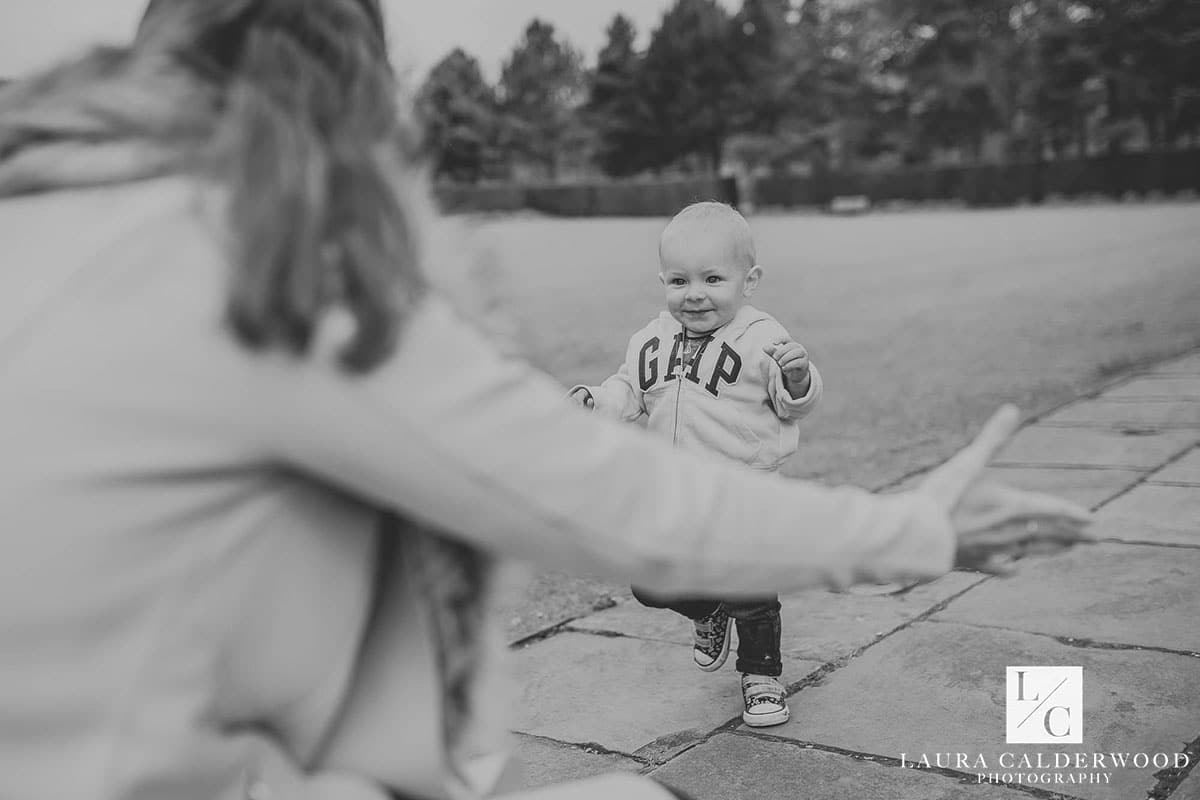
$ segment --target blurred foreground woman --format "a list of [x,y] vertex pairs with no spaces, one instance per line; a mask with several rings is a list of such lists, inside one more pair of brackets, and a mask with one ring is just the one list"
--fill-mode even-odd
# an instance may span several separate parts
[[[1086,514],[1053,498],[973,484],[1017,421],[1011,409],[997,417],[976,443],[933,474],[919,492],[887,497],[788,482],[693,456],[570,408],[553,381],[499,354],[469,313],[449,303],[424,277],[455,271],[467,256],[431,210],[388,64],[379,9],[373,0],[154,0],[131,47],[98,51],[0,90],[0,679],[0,797],[28,800],[230,799],[323,800],[472,797],[486,791],[475,759],[495,744],[479,732],[490,705],[476,691],[488,660],[486,626],[493,553],[675,591],[792,589],[939,576],[957,564],[988,568],[1029,548],[1068,546],[1078,539]],[[627,774],[530,793],[544,798],[668,798],[660,785]]]

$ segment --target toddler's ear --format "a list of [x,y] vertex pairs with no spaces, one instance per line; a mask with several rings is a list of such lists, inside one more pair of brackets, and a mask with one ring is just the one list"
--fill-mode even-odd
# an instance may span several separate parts
[[744,297],[750,297],[756,290],[763,273],[762,267],[756,264],[747,271],[743,292]]

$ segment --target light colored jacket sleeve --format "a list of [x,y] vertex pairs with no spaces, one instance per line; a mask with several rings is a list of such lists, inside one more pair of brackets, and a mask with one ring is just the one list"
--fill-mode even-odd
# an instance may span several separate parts
[[816,366],[810,362],[811,383],[805,395],[797,398],[792,396],[785,384],[782,371],[777,361],[765,352],[762,348],[780,341],[792,340],[791,335],[773,318],[751,326],[747,333],[750,338],[749,349],[758,360],[772,410],[781,420],[798,420],[810,414],[816,407],[823,394],[823,380]]
[[591,386],[580,384],[571,388],[568,394],[572,395],[581,390],[585,391],[592,397],[594,404],[594,411],[604,417],[624,422],[634,422],[646,413],[640,390],[633,385],[626,364],[622,364],[617,373],[606,379],[598,386]]
[[769,374],[768,393],[772,408],[780,419],[801,419],[813,411],[823,394],[823,380],[815,364],[810,363],[810,385],[806,394],[798,398],[792,396],[785,385],[782,370],[774,359],[767,357]]
[[[655,586],[665,592],[761,593],[766,586],[782,591],[813,587],[843,587],[861,580],[884,581],[936,577],[951,568],[955,540],[947,518],[934,501],[916,493],[879,497],[854,488],[830,489],[762,474],[699,454],[682,455],[646,433],[591,415],[562,401],[563,387],[519,361],[503,359],[438,299],[429,299],[413,314],[402,335],[400,348],[389,361],[367,376],[345,376],[332,365],[329,345],[306,361],[266,356],[264,418],[271,456],[386,506],[392,507],[499,553],[525,558],[541,565]],[[336,344],[336,332],[320,338]]]
[[592,397],[594,404],[594,411],[602,416],[624,422],[634,422],[647,413],[644,400],[644,393],[630,373],[631,358],[641,340],[641,334],[635,334],[627,347],[626,357],[615,374],[606,379],[598,387],[581,384],[572,387],[568,393],[572,395],[581,390],[585,391]]

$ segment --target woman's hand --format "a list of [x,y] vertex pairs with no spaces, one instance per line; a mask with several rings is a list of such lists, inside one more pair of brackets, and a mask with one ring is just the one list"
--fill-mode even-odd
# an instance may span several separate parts
[[1056,553],[1092,539],[1083,532],[1092,519],[1089,510],[1052,495],[1012,488],[993,481],[981,479],[986,466],[1015,431],[1019,422],[1018,410],[1010,404],[999,409],[984,426],[973,442],[928,475],[917,490],[932,496],[945,507],[959,539],[955,566],[1000,574],[1010,571],[1012,562],[1027,555]]

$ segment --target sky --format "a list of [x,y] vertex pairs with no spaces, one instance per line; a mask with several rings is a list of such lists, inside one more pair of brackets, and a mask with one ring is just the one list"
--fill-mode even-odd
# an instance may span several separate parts
[[[623,13],[634,22],[643,45],[672,0],[422,0],[383,0],[396,66],[408,66],[420,79],[448,51],[459,45],[479,59],[488,79],[496,80],[500,66],[530,20],[536,16],[554,25],[592,63],[603,44],[605,27],[616,13]],[[97,43],[120,43],[129,39],[146,0],[0,0],[0,77],[17,77]],[[733,11],[740,3],[735,0],[719,0]]]

